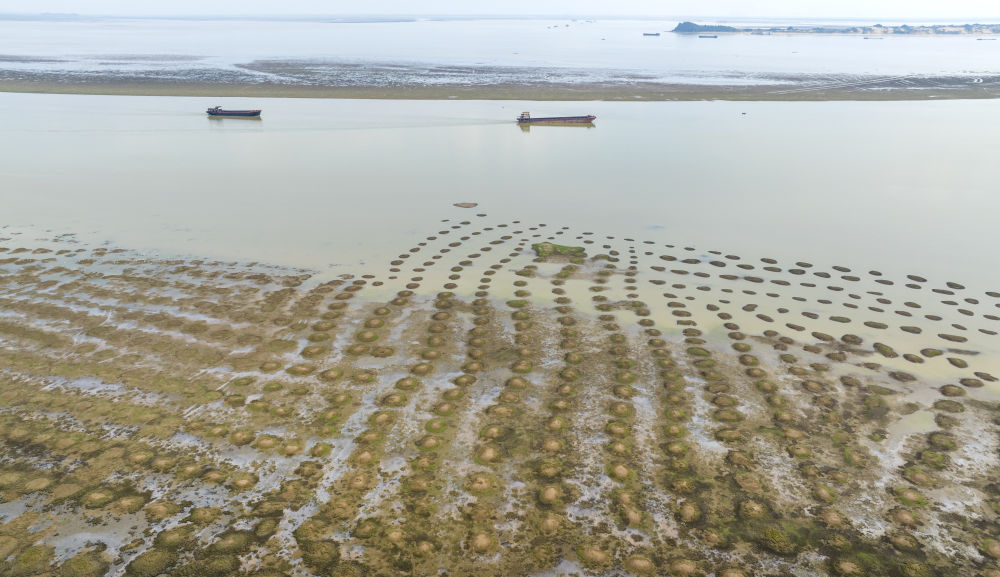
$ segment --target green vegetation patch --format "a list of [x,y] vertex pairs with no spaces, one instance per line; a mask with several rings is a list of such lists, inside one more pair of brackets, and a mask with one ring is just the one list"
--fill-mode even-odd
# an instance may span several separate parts
[[66,561],[59,569],[56,574],[61,577],[100,577],[106,574],[110,564],[101,554],[95,551],[90,551],[77,554]]
[[579,257],[586,257],[586,253],[584,247],[577,247],[561,245],[547,242],[532,244],[532,248],[538,257],[560,256]]
[[126,568],[126,575],[130,577],[154,577],[162,573],[177,561],[177,556],[175,552],[156,549],[151,549],[136,557]]

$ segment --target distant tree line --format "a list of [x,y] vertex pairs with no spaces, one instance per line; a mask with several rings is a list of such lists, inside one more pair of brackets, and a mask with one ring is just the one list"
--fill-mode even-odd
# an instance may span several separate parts
[[741,30],[730,26],[712,25],[700,25],[689,21],[685,21],[677,25],[672,31],[679,33],[713,32],[737,32]]

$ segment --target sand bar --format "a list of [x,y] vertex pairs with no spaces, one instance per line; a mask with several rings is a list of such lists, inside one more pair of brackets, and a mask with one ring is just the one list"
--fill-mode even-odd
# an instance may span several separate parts
[[1000,97],[1000,76],[973,77],[968,76],[918,77],[842,77],[786,76],[773,79],[774,84],[710,84],[662,83],[638,80],[630,82],[567,82],[483,83],[362,85],[311,84],[177,80],[90,75],[69,78],[39,72],[0,80],[0,92],[111,95],[247,97],[437,100],[460,99],[467,100],[604,101],[693,101],[716,100],[744,101],[877,101],[947,99],[991,99]]

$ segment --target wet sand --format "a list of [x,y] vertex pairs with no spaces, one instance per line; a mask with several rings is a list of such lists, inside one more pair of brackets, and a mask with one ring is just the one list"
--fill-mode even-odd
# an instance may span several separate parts
[[[675,84],[644,81],[640,78],[624,82],[482,82],[473,75],[463,82],[440,84],[428,84],[405,81],[379,84],[333,84],[305,77],[298,83],[272,83],[247,80],[241,76],[228,81],[204,81],[186,78],[159,79],[154,75],[124,79],[120,77],[85,74],[73,76],[39,73],[19,73],[16,78],[0,78],[0,92],[114,95],[245,97],[442,100],[451,99],[480,100],[565,101],[692,101],[715,100],[746,101],[868,101],[974,99],[992,99],[1000,97],[1000,76],[887,77],[786,75],[762,80],[754,84]],[[277,67],[283,74],[298,68],[287,64]]]
[[68,236],[37,238],[0,228],[0,437],[0,561],[8,574],[127,575],[429,575],[439,571],[481,575],[619,574],[740,575],[807,573],[846,575],[996,574],[1000,547],[995,535],[997,440],[999,292],[969,291],[959,279],[891,278],[876,270],[701,250],[546,223],[496,220],[472,207],[441,222],[375,273],[320,280],[315,271],[268,265],[143,255],[124,248],[87,246]]

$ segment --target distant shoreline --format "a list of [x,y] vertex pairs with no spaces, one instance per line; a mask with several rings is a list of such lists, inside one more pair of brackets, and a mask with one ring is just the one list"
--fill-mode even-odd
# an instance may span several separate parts
[[521,83],[470,85],[434,85],[402,84],[390,86],[362,86],[303,85],[266,83],[182,82],[122,80],[118,78],[92,78],[85,80],[0,80],[0,92],[51,94],[157,96],[232,98],[404,99],[409,100],[512,100],[535,101],[696,101],[717,100],[740,101],[890,101],[984,99],[1000,99],[1000,76],[979,78],[963,77],[842,77],[820,78],[805,76],[773,84],[737,85],[672,84],[649,82],[619,83]]
[[987,36],[994,37],[1000,35],[1000,24],[976,24],[947,25],[941,24],[912,26],[908,25],[887,25],[877,24],[866,26],[828,25],[754,26],[737,27],[726,25],[705,25],[687,21],[678,24],[672,31],[679,34],[718,33],[764,35],[845,35],[884,36],[913,36],[932,37],[963,36]]

